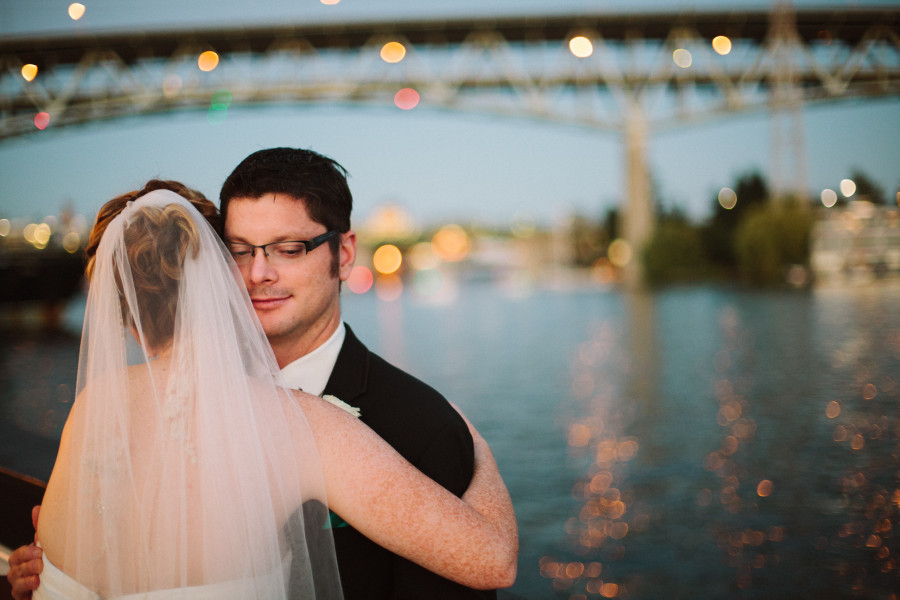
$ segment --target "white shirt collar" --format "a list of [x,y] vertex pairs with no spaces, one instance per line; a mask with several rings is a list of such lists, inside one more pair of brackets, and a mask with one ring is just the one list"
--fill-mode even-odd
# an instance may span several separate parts
[[341,321],[333,334],[318,348],[283,367],[281,371],[285,381],[289,387],[302,390],[314,395],[321,395],[329,379],[344,341],[346,333],[345,325]]

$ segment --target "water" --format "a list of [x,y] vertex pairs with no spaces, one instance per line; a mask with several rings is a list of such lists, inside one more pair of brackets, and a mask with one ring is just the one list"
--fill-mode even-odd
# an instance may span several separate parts
[[[641,296],[605,290],[510,292],[484,284],[470,284],[451,302],[429,302],[410,296],[386,303],[370,295],[344,297],[345,319],[373,350],[427,381],[462,408],[490,443],[512,495],[520,527],[521,548],[518,579],[512,591],[526,598],[897,598],[900,512],[900,287],[882,287],[790,293],[690,287]],[[55,441],[71,400],[77,338],[60,336],[45,339],[19,335],[0,346],[0,434],[15,431],[14,443],[0,442],[0,465],[28,468],[40,478],[49,467],[43,440]]]

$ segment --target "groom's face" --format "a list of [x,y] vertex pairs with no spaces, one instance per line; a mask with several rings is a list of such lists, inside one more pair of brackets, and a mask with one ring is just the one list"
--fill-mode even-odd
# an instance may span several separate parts
[[[283,366],[316,348],[329,337],[340,320],[339,283],[348,277],[355,258],[356,242],[353,232],[342,234],[339,250],[337,277],[332,270],[333,256],[330,244],[323,244],[309,253],[287,264],[272,264],[258,248],[251,262],[240,269],[254,307],[279,362]],[[259,245],[291,240],[310,240],[326,232],[326,227],[310,218],[302,201],[280,194],[267,194],[257,199],[236,197],[229,202],[225,227],[225,237],[228,241]]]

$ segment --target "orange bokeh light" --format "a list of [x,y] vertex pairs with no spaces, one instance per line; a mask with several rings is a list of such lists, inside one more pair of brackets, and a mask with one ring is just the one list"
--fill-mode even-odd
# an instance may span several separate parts
[[22,67],[21,72],[22,77],[27,81],[32,81],[36,76],[38,72],[38,67],[33,64],[27,64]]
[[451,224],[443,227],[433,236],[432,241],[433,248],[438,256],[442,259],[449,262],[457,262],[462,260],[468,255],[470,244],[468,235],[460,226]]
[[587,446],[590,441],[592,433],[590,428],[583,424],[576,423],[569,428],[568,437],[569,445],[575,447],[582,447]]
[[711,44],[713,48],[718,54],[722,55],[726,55],[730,53],[732,48],[732,43],[730,39],[726,36],[719,35],[713,38]]
[[391,41],[383,45],[380,52],[380,56],[385,62],[392,63],[398,63],[405,57],[406,49],[403,44],[395,41]]
[[204,51],[198,58],[198,66],[201,71],[208,72],[214,70],[217,66],[219,62],[219,55],[213,51]]
[[373,258],[373,265],[376,271],[382,274],[391,274],[396,272],[400,267],[402,263],[402,253],[395,245],[387,244],[379,247],[374,253]]

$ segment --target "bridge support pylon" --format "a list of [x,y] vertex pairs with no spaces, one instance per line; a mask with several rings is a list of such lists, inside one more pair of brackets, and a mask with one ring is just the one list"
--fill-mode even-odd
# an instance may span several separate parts
[[636,101],[625,111],[624,132],[625,164],[626,175],[625,182],[625,196],[621,236],[628,244],[631,250],[631,257],[624,269],[623,285],[630,290],[638,290],[644,288],[645,284],[642,254],[653,233],[654,227],[654,215],[649,172],[647,164],[647,122],[642,108]]

